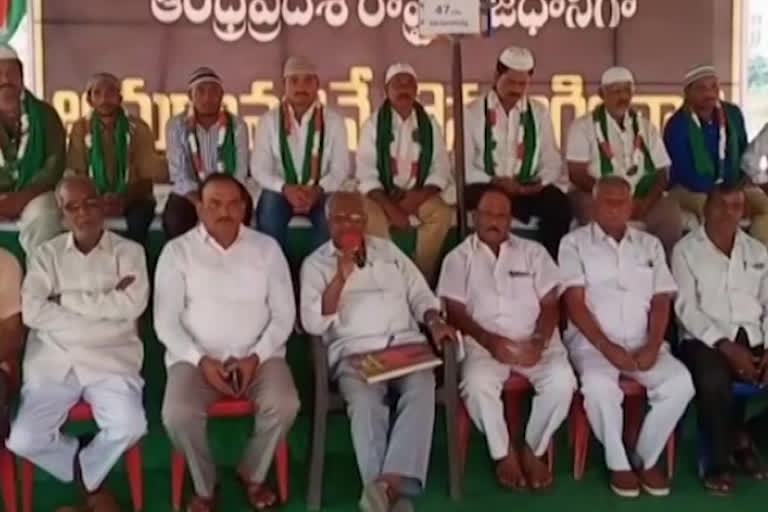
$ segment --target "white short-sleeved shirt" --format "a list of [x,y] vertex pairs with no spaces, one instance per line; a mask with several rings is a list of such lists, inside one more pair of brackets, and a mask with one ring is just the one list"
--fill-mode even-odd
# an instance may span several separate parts
[[[597,138],[595,122],[592,113],[588,113],[573,121],[568,132],[566,151],[566,158],[567,162],[588,163],[588,170],[591,176],[597,178],[601,177],[600,152]],[[634,150],[635,137],[630,116],[627,113],[621,127],[612,116],[607,115],[606,125],[608,133],[608,141],[614,154],[612,161],[614,166],[614,174],[622,176],[630,182],[634,187],[643,175],[642,169],[631,177],[626,173],[632,164],[632,154]],[[643,116],[638,115],[638,126],[655,167],[658,170],[669,168],[671,161],[658,130]]]
[[675,246],[672,261],[672,271],[680,289],[675,305],[676,314],[684,329],[684,337],[698,339],[711,347],[722,338],[734,340],[740,327],[744,328],[752,346],[768,345],[768,316],[766,309],[768,305],[768,251],[763,243],[741,231],[737,233],[730,259],[709,240],[704,227],[700,227],[687,235]]
[[[392,117],[392,134],[394,138],[390,145],[390,155],[397,163],[397,169],[393,169],[393,183],[400,188],[408,191],[417,185],[417,177],[411,173],[411,163],[419,158],[421,151],[419,144],[414,141],[414,134],[418,132],[418,117],[415,108],[405,121],[394,111]],[[377,165],[377,145],[379,108],[361,127],[359,146],[356,155],[356,176],[361,194],[366,194],[373,190],[382,188]],[[429,115],[432,130],[433,144],[433,153],[424,186],[435,186],[443,191],[451,183],[451,167],[442,132],[434,117]]]
[[[629,349],[638,348],[646,343],[650,305],[654,295],[676,293],[677,287],[666,263],[663,247],[657,237],[628,226],[622,241],[618,243],[593,222],[566,235],[561,241],[558,260],[560,267],[563,291],[573,287],[584,287],[587,306],[608,338],[613,342]],[[571,349],[578,349],[591,344],[573,325],[569,325],[565,338]]]
[[[536,126],[538,151],[537,163],[535,171],[539,180],[545,185],[553,184],[559,186],[564,175],[561,155],[555,141],[554,130],[550,113],[546,106],[531,98],[530,105]],[[468,106],[465,115],[465,152],[466,184],[491,182],[491,176],[486,173],[484,164],[486,113],[485,115],[486,96],[482,96]],[[496,107],[496,120],[493,130],[493,138],[497,143],[493,153],[493,158],[496,165],[496,177],[514,177],[510,168],[518,147],[508,144],[507,141],[516,141],[520,124],[522,103],[518,102],[507,114],[501,106]],[[487,95],[495,99],[495,92],[491,91]],[[498,98],[493,101],[498,104]]]
[[559,271],[553,260],[541,244],[512,235],[501,245],[498,257],[474,233],[446,256],[437,289],[437,296],[465,304],[468,313],[483,329],[513,339],[525,339],[534,332],[540,311],[540,300],[560,284]]

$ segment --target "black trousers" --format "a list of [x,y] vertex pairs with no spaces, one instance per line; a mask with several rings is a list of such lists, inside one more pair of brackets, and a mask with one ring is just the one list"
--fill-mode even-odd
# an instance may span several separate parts
[[[198,221],[198,217],[196,207],[191,201],[184,196],[172,193],[168,197],[165,208],[162,215],[162,226],[167,240],[170,240],[185,233],[197,225]],[[246,212],[242,223],[247,226],[251,226],[253,215],[253,201],[251,196],[242,185],[241,190],[246,203]]]
[[[699,427],[709,433],[711,441],[711,458],[709,473],[718,474],[728,469],[730,458],[736,447],[739,434],[746,430],[753,431],[746,423],[746,402],[733,397],[732,386],[737,379],[728,362],[721,352],[697,340],[686,340],[682,343],[681,357],[691,373],[696,391],[696,404]],[[736,343],[748,344],[745,332],[740,329]],[[766,411],[749,422],[762,423],[767,418]],[[762,346],[751,349],[754,355],[761,356],[763,350]]]
[[144,246],[150,226],[154,219],[155,215],[156,203],[153,199],[146,198],[134,201],[127,205],[124,213],[127,226],[127,237],[132,240]]
[[[538,241],[543,244],[555,261],[557,261],[560,240],[569,232],[572,219],[572,215],[569,201],[566,195],[558,188],[552,185],[546,185],[539,194],[528,196],[519,196],[511,197],[514,217],[525,223],[529,222],[532,216],[539,219]],[[494,186],[490,184],[470,184],[465,187],[465,199],[468,211],[475,210],[480,199],[487,189]]]

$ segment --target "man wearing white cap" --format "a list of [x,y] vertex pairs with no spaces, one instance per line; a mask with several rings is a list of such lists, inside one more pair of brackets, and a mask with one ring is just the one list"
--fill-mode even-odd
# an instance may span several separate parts
[[108,217],[125,217],[127,226],[127,236],[141,245],[145,242],[148,230],[155,216],[155,203],[152,192],[153,178],[162,171],[163,161],[155,151],[153,134],[149,126],[140,118],[126,112],[122,107],[121,82],[116,76],[104,72],[94,74],[89,80],[86,87],[86,98],[93,112],[75,122],[70,133],[67,160],[67,167],[81,174],[90,176],[104,200],[105,212]]
[[631,107],[634,90],[634,77],[628,69],[621,67],[613,67],[603,72],[599,93],[604,102],[591,112],[577,119],[571,124],[568,135],[566,156],[570,180],[576,188],[569,193],[574,213],[582,225],[588,223],[593,199],[592,192],[597,179],[602,176],[615,175],[624,177],[633,188],[633,205],[632,220],[644,222],[647,231],[659,237],[668,255],[682,234],[681,216],[678,204],[664,196],[668,181],[669,158],[658,130],[644,117]]
[[398,63],[390,66],[385,75],[386,100],[362,127],[356,169],[360,191],[366,195],[367,233],[388,239],[390,226],[400,229],[411,229],[410,216],[417,217],[419,222],[414,261],[430,282],[434,281],[437,261],[445,237],[454,219],[454,210],[442,201],[440,194],[450,182],[450,164],[442,133],[436,121],[417,100],[417,78],[415,70],[408,64]]
[[286,252],[288,224],[293,216],[308,217],[313,226],[312,249],[321,246],[329,238],[324,206],[326,195],[339,189],[349,176],[350,162],[346,130],[343,116],[322,104],[318,96],[320,81],[315,65],[305,57],[294,56],[287,59],[284,66],[284,97],[279,105],[265,114],[256,129],[251,165],[251,173],[263,189],[257,207],[257,228],[276,239]]
[[467,185],[466,200],[468,209],[475,208],[483,192],[490,186],[502,189],[512,199],[514,216],[524,222],[529,222],[531,217],[539,218],[539,240],[555,258],[560,240],[569,230],[571,219],[570,205],[566,196],[556,185],[562,177],[563,167],[559,151],[555,143],[554,132],[550,114],[545,106],[529,98],[527,94],[534,68],[534,59],[528,48],[510,47],[503,51],[498,59],[493,89],[468,107],[465,121],[466,181]]
[[[223,94],[222,80],[210,67],[200,67],[190,74],[188,82],[189,107],[187,111],[172,118],[166,128],[168,170],[173,186],[172,192],[167,201],[162,220],[166,237],[170,239],[185,233],[198,223],[196,205],[199,199],[199,185],[209,174],[224,173],[233,176],[242,184],[247,176],[248,168],[248,132],[245,123],[238,117],[230,113],[222,106]],[[244,224],[251,224],[252,206],[249,195],[243,186],[242,192],[247,202]]]
[[[747,138],[743,114],[737,105],[720,100],[720,86],[716,70],[711,66],[697,66],[688,71],[684,78],[685,103],[669,120],[664,131],[664,141],[672,162],[670,174],[670,197],[676,199],[683,210],[692,212],[701,223],[707,195],[717,183],[734,183],[745,178],[740,164],[747,145]],[[764,243],[768,241],[768,198],[759,187],[750,186],[745,189],[746,199],[745,217],[751,219],[750,234]]]
[[59,211],[52,191],[64,171],[66,147],[64,128],[56,111],[47,103],[40,100],[23,86],[23,66],[14,49],[3,43],[0,47],[0,221],[14,220],[18,222],[20,243],[27,255],[40,244],[50,239],[61,231]]

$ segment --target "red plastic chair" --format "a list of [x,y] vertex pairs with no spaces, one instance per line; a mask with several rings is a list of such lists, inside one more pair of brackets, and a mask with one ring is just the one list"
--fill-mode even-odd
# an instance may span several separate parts
[[[140,444],[136,443],[125,452],[124,456],[134,511],[139,511],[143,509],[143,483],[142,460]],[[33,506],[34,465],[29,460],[22,460],[22,492],[23,512],[32,512]],[[69,421],[82,422],[93,420],[93,413],[90,405],[84,401],[80,401],[70,409],[68,417]]]
[[[506,421],[511,442],[517,438],[520,428],[520,416],[521,402],[533,389],[527,378],[516,373],[512,373],[504,385],[503,394]],[[460,400],[457,412],[458,419],[459,459],[463,471],[469,445],[472,423],[462,399]],[[554,459],[554,444],[550,442],[547,453],[547,463],[551,473]]]
[[[18,508],[16,481],[16,465],[14,455],[7,449],[4,443],[0,445],[0,484],[2,487],[2,496],[5,512],[17,512]],[[8,382],[10,394],[15,394],[19,387],[20,381],[20,368],[17,360],[7,361]]]
[[[571,439],[574,451],[573,471],[575,480],[581,480],[585,469],[589,445],[590,428],[583,403],[583,396],[580,392],[574,396],[569,418]],[[645,414],[645,405],[646,391],[644,387],[634,380],[621,378],[620,385],[625,397],[624,401],[625,411],[625,422],[624,439],[627,446],[635,446],[643,418]],[[669,438],[666,446],[667,472],[669,478],[673,478],[675,459],[675,435],[674,430]]]
[[[208,408],[208,416],[215,418],[232,418],[252,416],[256,410],[252,400],[224,398],[215,402]],[[289,456],[287,440],[283,439],[278,444],[275,455],[275,466],[278,484],[278,497],[281,504],[287,503],[289,495]],[[181,508],[185,471],[185,460],[182,452],[174,451],[172,455],[172,466],[171,471],[172,499],[173,509],[178,512]]]
[[2,487],[2,494],[5,512],[17,512],[16,472],[15,465],[15,460],[13,454],[3,446],[0,449],[0,475]]

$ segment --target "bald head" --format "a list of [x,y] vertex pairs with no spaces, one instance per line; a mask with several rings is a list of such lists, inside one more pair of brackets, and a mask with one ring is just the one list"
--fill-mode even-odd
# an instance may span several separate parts
[[367,219],[364,207],[364,200],[362,195],[358,192],[339,191],[333,194],[328,198],[326,205],[326,213],[328,221],[330,235],[335,244],[338,246],[342,236],[349,233],[353,233],[362,236],[366,227]]
[[100,237],[103,229],[104,213],[102,200],[92,180],[86,176],[80,175],[66,175],[58,184],[55,191],[56,200],[61,209],[65,226],[72,231],[75,240],[79,242],[89,240],[95,244]]
[[632,190],[630,184],[623,178],[619,176],[607,176],[600,179],[593,190],[594,200],[594,219],[605,232],[623,232],[631,217],[633,206]]
[[67,197],[73,193],[83,193],[89,196],[99,196],[98,192],[92,180],[87,176],[72,173],[72,171],[67,171],[64,176],[57,185],[55,191],[55,197],[60,208],[63,208]]

